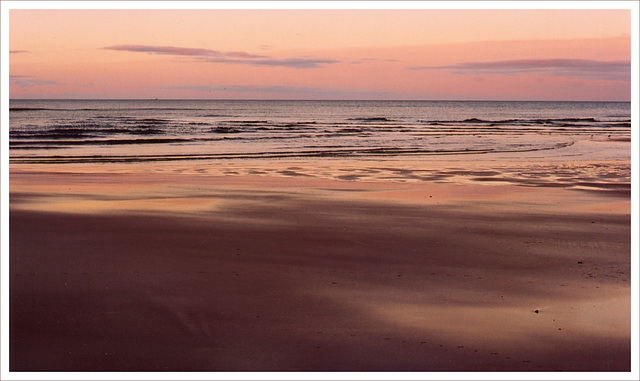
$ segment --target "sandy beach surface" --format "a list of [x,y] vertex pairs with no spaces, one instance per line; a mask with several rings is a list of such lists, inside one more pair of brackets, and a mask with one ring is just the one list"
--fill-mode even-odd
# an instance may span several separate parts
[[124,165],[116,170],[96,166],[46,167],[12,166],[10,178],[10,371],[627,371],[631,370],[630,274],[630,200],[628,189],[578,190],[524,183],[411,181],[410,173],[402,179],[383,179],[388,172],[364,166],[358,177],[340,179],[311,177],[312,170],[296,163],[277,163],[278,175],[244,171],[228,174],[211,169],[158,171]]

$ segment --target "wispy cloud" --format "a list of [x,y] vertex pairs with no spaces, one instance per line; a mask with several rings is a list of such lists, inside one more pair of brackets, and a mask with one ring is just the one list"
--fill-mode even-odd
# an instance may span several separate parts
[[25,53],[29,51],[25,50],[10,50],[9,53],[12,54]]
[[529,59],[525,60],[512,60],[481,62],[467,62],[444,66],[418,66],[409,68],[415,70],[447,70],[454,74],[490,74],[513,75],[536,73],[554,76],[609,80],[630,81],[631,65],[630,61],[607,61],[576,59]]
[[58,82],[50,80],[45,80],[37,79],[32,76],[18,75],[10,75],[10,85],[18,86],[24,88],[28,88],[36,86],[49,85],[61,85]]
[[309,68],[316,68],[328,64],[332,64],[341,62],[337,60],[309,57],[298,57],[281,59],[277,59],[262,55],[258,55],[240,51],[225,52],[216,50],[207,49],[166,46],[130,45],[115,45],[102,48],[109,50],[114,50],[176,56],[188,56],[200,61],[208,62],[234,64],[241,64],[257,66],[276,66],[300,69]]
[[264,59],[238,60],[239,59],[207,59],[204,61],[212,62],[253,65],[254,66],[276,66],[300,69],[309,68],[317,68],[327,64],[332,64],[340,62],[339,60],[312,58],[298,58],[278,59],[266,58]]
[[206,57],[213,57],[218,58],[220,57],[241,58],[249,59],[254,58],[265,58],[265,56],[250,54],[246,52],[224,52],[208,49],[191,48],[168,46],[129,45],[115,45],[102,48],[109,50],[116,50],[134,52],[140,52],[153,54],[183,56]]

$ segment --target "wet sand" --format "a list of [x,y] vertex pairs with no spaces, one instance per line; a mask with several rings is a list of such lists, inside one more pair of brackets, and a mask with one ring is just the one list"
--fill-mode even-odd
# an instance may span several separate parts
[[[201,173],[107,171],[86,167],[68,172],[45,172],[15,165],[10,176],[10,370],[15,371],[613,371],[630,371],[630,201],[628,193],[569,190],[555,187],[420,182],[342,181],[304,176],[304,170],[284,176],[228,175]],[[296,171],[290,164],[280,169]]]

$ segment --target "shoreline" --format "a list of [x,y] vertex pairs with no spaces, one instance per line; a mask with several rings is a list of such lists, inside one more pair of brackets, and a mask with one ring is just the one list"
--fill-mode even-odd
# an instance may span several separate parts
[[630,313],[630,197],[545,187],[424,182],[346,181],[300,176],[217,176],[205,171],[199,174],[164,171],[99,172],[76,167],[78,173],[35,172],[15,165],[10,174],[10,370],[169,371],[629,371],[631,366]]
[[535,154],[518,156],[494,154],[477,156],[471,159],[466,155],[453,156],[445,159],[430,157],[382,157],[377,159],[363,158],[346,159],[336,158],[311,159],[305,158],[269,160],[254,159],[171,162],[85,164],[11,164],[11,174],[23,173],[96,174],[188,175],[228,177],[264,177],[333,180],[344,182],[423,183],[435,184],[486,185],[501,185],[540,188],[560,188],[593,191],[630,197],[631,191],[631,160],[605,159],[590,160],[579,158],[569,159],[573,153],[566,152],[558,157],[539,157]]

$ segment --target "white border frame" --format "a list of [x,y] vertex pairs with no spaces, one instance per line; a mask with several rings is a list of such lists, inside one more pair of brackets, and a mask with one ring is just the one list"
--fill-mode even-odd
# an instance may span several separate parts
[[[205,380],[209,379],[226,380],[324,380],[329,379],[394,380],[470,380],[483,379],[506,380],[540,380],[545,379],[588,380],[639,380],[640,376],[638,367],[639,349],[638,273],[640,269],[638,258],[638,217],[640,211],[638,181],[638,144],[640,130],[638,105],[639,97],[640,70],[638,60],[639,32],[639,1],[621,1],[433,1],[200,1],[1,1],[1,61],[0,161],[0,227],[2,235],[0,242],[0,335],[3,339],[0,348],[0,380]],[[8,162],[9,90],[9,69],[8,62],[9,40],[9,14],[11,9],[145,9],[153,9],[479,9],[629,9],[631,13],[631,56],[632,60],[631,83],[632,126],[631,257],[631,355],[632,367],[631,372],[565,372],[561,373],[541,372],[501,372],[497,373],[451,372],[325,372],[321,373],[307,372],[88,372],[9,372],[9,344],[7,339],[9,331],[8,307],[9,287],[8,271],[9,259],[8,225],[9,221],[9,166]]]

